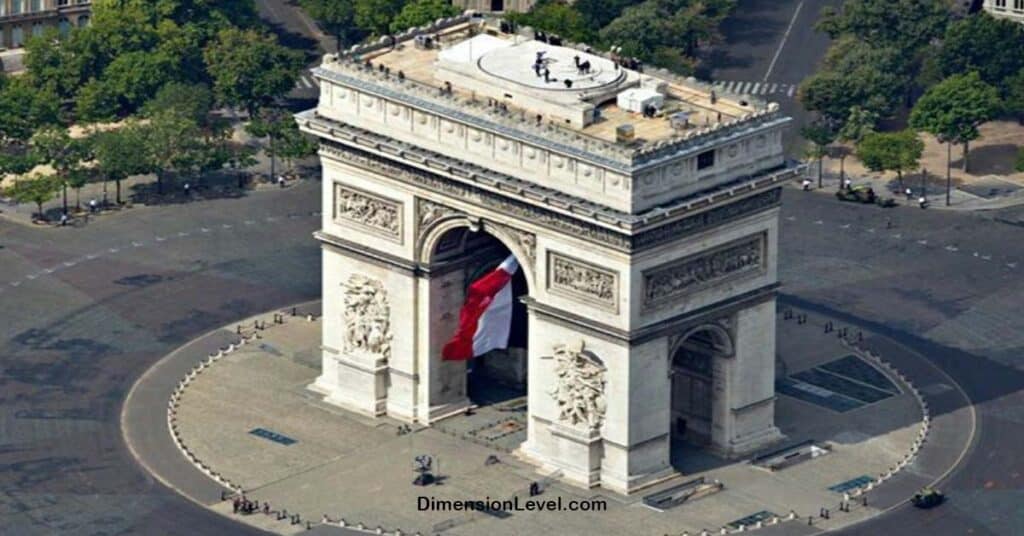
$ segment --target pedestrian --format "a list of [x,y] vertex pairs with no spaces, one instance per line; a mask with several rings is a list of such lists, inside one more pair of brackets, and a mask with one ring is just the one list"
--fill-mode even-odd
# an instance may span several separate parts
[[921,209],[925,209],[927,207],[928,203],[927,199],[923,196],[922,196],[918,198],[918,202],[919,206]]
[[183,186],[184,193],[186,197],[189,195],[190,191],[190,183],[186,182]]
[[277,179],[278,184],[280,188],[284,188],[285,186],[285,179],[283,175],[279,175]]
[[60,226],[66,226],[69,219],[68,215],[65,211],[61,214],[60,221]]
[[852,180],[846,177],[843,181],[843,187],[848,190],[851,188],[852,184]]
[[235,497],[233,501],[233,513],[237,514],[240,508],[241,502],[239,498]]
[[264,502],[263,507],[263,512],[265,515],[269,515],[270,511],[270,509],[269,502]]
[[95,213],[97,210],[97,201],[95,198],[91,198],[89,202],[90,213]]
[[811,186],[812,182],[809,178],[804,178],[801,183],[803,191],[809,191]]
[[911,188],[907,187],[904,192],[906,197],[906,200],[909,201],[912,199],[913,193]]

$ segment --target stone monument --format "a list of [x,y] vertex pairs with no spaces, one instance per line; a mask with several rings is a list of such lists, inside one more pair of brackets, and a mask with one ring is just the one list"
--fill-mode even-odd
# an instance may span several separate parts
[[630,493],[675,474],[669,460],[673,442],[701,443],[722,456],[739,456],[780,439],[774,420],[776,252],[781,185],[798,171],[783,158],[782,131],[789,122],[775,105],[716,91],[691,79],[629,69],[630,61],[507,34],[468,14],[325,57],[315,72],[321,91],[318,106],[295,117],[302,130],[319,138],[323,169],[323,223],[316,235],[323,247],[323,371],[311,387],[327,401],[364,414],[426,424],[461,414],[473,403],[467,395],[466,363],[441,361],[441,348],[454,331],[467,285],[485,264],[510,253],[519,261],[525,289],[518,298],[526,307],[527,439],[516,452],[544,472],[558,471],[567,482]]

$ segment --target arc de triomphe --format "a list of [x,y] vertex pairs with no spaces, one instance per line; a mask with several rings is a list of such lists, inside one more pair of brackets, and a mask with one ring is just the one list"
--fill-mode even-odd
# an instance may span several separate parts
[[440,361],[440,349],[456,328],[465,287],[483,263],[511,252],[519,261],[526,290],[518,299],[526,305],[528,433],[517,453],[546,471],[558,470],[569,482],[629,493],[672,474],[670,455],[674,439],[702,443],[725,457],[749,453],[781,438],[774,421],[776,251],[781,184],[795,172],[784,162],[781,133],[788,121],[773,105],[715,92],[690,80],[637,72],[604,57],[498,32],[469,16],[450,19],[336,56],[329,55],[315,72],[322,90],[317,108],[296,115],[301,129],[319,138],[323,172],[323,226],[316,236],[323,248],[324,319],[322,373],[311,387],[330,402],[365,414],[427,424],[464,412],[468,405],[465,363]]

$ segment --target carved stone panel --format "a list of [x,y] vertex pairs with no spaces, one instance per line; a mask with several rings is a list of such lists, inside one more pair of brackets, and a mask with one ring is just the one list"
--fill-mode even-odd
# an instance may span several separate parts
[[555,360],[555,387],[548,392],[558,404],[559,412],[559,421],[574,426],[580,425],[591,430],[598,430],[603,423],[606,409],[605,389],[606,383],[606,369],[598,360],[584,350],[584,343],[581,339],[575,343],[555,346],[553,356]]
[[559,294],[588,303],[593,304],[610,311],[618,313],[618,291],[619,281],[617,272],[605,269],[584,261],[557,253],[549,251],[547,255],[547,289],[553,293]]
[[343,285],[345,289],[344,300],[344,351],[351,355],[369,355],[385,360],[390,357],[392,334],[390,330],[390,308],[386,290],[380,281],[355,273]]
[[334,190],[335,201],[334,206],[334,219],[345,223],[352,224],[359,228],[399,243],[402,243],[402,203],[365,192],[356,188],[336,183]]
[[417,199],[416,210],[417,208],[417,229],[420,236],[438,221],[445,218],[462,215],[462,212],[450,207],[424,199]]
[[675,303],[683,296],[705,288],[739,278],[764,273],[766,262],[765,254],[767,237],[764,232],[719,246],[712,250],[679,260],[643,272],[643,305],[647,310]]

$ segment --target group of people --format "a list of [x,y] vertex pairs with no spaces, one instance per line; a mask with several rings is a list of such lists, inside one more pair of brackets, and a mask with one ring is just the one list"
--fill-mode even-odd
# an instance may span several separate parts
[[[260,505],[259,501],[250,501],[243,495],[241,496],[236,496],[233,501],[233,512],[237,514],[238,513],[250,514],[260,511]],[[266,514],[270,514],[270,507],[268,502],[264,502],[262,506],[262,513]]]

